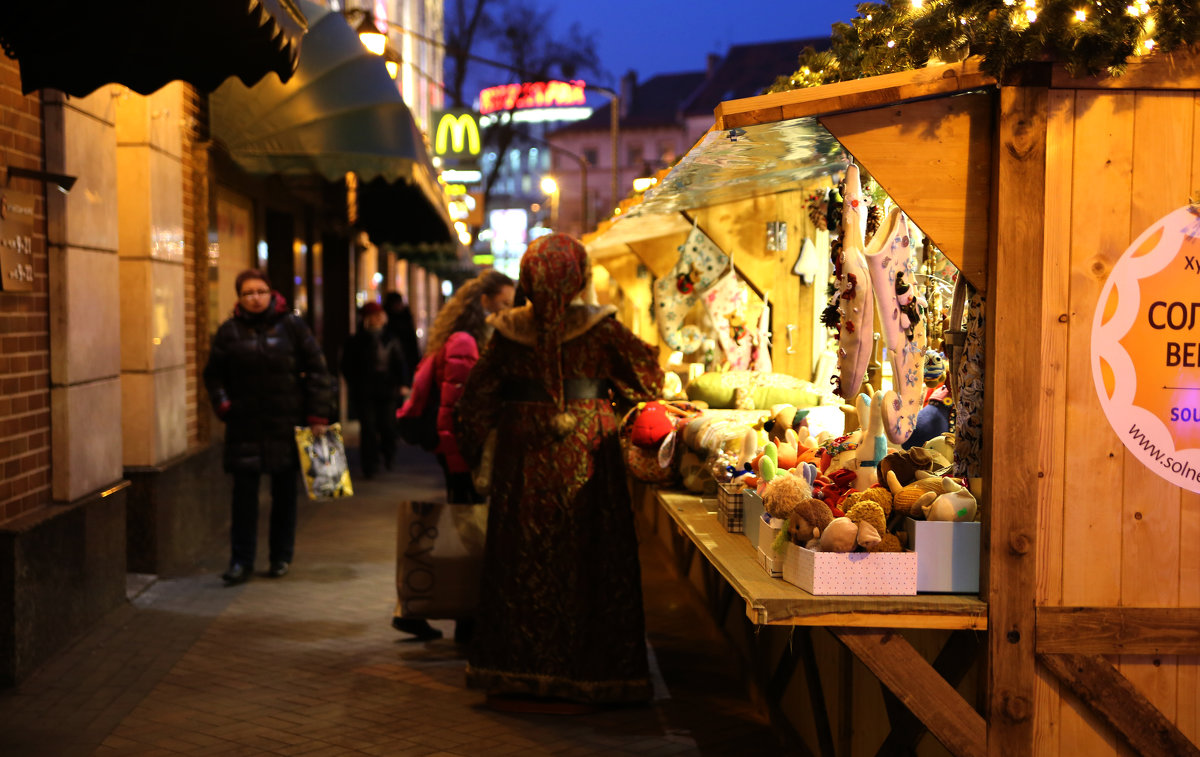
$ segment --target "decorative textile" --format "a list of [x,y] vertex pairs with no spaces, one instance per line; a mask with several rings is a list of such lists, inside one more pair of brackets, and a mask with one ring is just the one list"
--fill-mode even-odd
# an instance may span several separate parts
[[[563,359],[551,366],[538,354],[543,349],[509,339],[504,318],[493,319],[498,328],[468,380],[456,413],[461,448],[469,463],[478,461],[491,428],[497,430],[479,620],[467,672],[468,684],[495,694],[529,694],[592,702],[644,701],[650,695],[636,536],[613,406],[607,398],[572,400],[566,403],[577,423],[565,438],[558,438],[549,428],[558,410],[556,403],[502,401],[503,386],[514,382],[551,383],[562,393],[562,379],[606,378],[614,388],[614,399],[630,404],[655,398],[661,392],[662,376],[654,350],[609,316],[575,338],[553,346]],[[559,311],[561,322],[587,322],[585,305]],[[537,316],[547,293],[527,288]],[[534,243],[523,262],[547,252]],[[539,276],[534,288],[554,282]],[[553,379],[546,373],[559,367]]]
[[975,478],[983,476],[983,454],[984,368],[985,301],[982,294],[976,292],[969,298],[965,343],[962,360],[954,367],[957,377],[957,399],[955,411],[955,437],[953,475],[960,478]]
[[683,325],[683,319],[702,293],[708,289],[729,266],[729,259],[710,238],[697,227],[693,227],[686,241],[679,249],[680,259],[668,273],[654,283],[654,314],[662,337],[671,349],[691,353],[701,348],[704,336],[697,327]]
[[845,400],[850,400],[856,396],[866,374],[873,348],[874,301],[870,277],[864,254],[865,243],[866,205],[863,199],[858,167],[852,164],[848,167],[845,179],[845,198],[842,215],[842,247],[835,270],[838,318],[838,352],[839,374],[836,392]]
[[713,323],[718,342],[725,354],[729,370],[749,370],[752,366],[753,348],[753,338],[745,319],[747,307],[747,291],[735,272],[731,270],[702,294],[702,301]]
[[897,444],[906,442],[915,429],[924,394],[924,365],[926,346],[926,301],[919,295],[911,267],[912,240],[906,218],[898,207],[893,207],[882,227],[873,238],[865,253],[875,297],[877,302],[882,330],[892,367],[893,390],[884,395],[883,411],[884,429],[889,440]]

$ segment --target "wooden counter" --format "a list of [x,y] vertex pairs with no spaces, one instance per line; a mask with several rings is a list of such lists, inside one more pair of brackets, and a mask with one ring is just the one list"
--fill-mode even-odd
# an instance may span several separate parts
[[816,596],[781,579],[769,576],[757,561],[754,547],[744,535],[726,532],[707,508],[703,499],[690,493],[659,490],[654,494],[659,506],[745,602],[747,615],[754,624],[888,628],[962,629],[984,630],[987,625],[987,604],[975,595],[857,596]]

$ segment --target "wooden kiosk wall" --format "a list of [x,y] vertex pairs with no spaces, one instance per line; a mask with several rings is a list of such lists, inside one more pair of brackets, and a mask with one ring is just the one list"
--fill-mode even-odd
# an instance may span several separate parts
[[[998,86],[969,62],[727,103],[716,110],[719,130],[815,114],[842,140],[871,172],[879,159],[895,165],[895,146],[869,132],[895,136],[911,118],[927,118],[930,130],[910,130],[911,173],[892,171],[883,187],[945,248],[941,235],[922,224],[920,203],[939,205],[943,222],[954,223],[948,205],[958,204],[960,250],[946,250],[962,271],[977,271],[988,296],[985,431],[986,598],[988,602],[988,667],[984,709],[989,755],[1200,754],[1200,511],[1200,498],[1166,482],[1129,455],[1102,413],[1091,376],[1090,333],[1098,294],[1119,255],[1150,224],[1198,195],[1200,178],[1200,56],[1175,54],[1138,61],[1119,79],[1076,80],[1046,63]],[[956,129],[935,114],[964,91],[988,93],[989,108],[967,106],[969,125]],[[990,166],[978,162],[979,144],[990,145]],[[942,189],[930,181],[931,168],[950,179]]]

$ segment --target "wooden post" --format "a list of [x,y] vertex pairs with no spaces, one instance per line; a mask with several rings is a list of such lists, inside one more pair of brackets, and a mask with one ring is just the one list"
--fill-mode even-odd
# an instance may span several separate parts
[[1036,532],[1041,470],[1036,439],[1042,431],[1040,419],[1031,426],[1027,411],[1032,398],[1040,396],[1042,329],[1043,250],[1048,89],[1049,68],[1045,68],[1045,81],[1027,86],[1002,86],[1000,95],[995,226],[995,241],[989,266],[986,326],[985,481],[1003,480],[1004,486],[991,486],[987,514],[989,561],[987,594],[989,605],[988,754],[997,757],[1034,753]]

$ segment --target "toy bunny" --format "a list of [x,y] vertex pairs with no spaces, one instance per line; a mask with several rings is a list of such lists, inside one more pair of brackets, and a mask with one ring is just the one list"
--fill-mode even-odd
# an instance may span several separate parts
[[861,393],[856,402],[860,420],[864,429],[862,438],[856,450],[857,470],[854,488],[863,491],[878,482],[878,464],[888,453],[887,443],[884,433],[883,409],[884,395],[882,391],[876,391],[873,398]]

